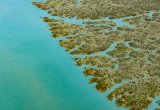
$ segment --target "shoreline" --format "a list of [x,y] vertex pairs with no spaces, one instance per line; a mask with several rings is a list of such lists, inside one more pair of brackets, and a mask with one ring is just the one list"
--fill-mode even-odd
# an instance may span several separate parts
[[[152,1],[147,1],[148,5],[143,8],[142,9],[144,0],[140,2],[138,7],[136,6],[137,0],[134,4],[130,1],[127,2],[128,6],[124,7],[128,11],[124,10],[120,10],[121,5],[126,4],[124,0],[118,1],[101,1],[103,5],[103,2],[108,2],[110,3],[101,6],[97,0],[91,1],[80,1],[81,6],[79,7],[74,1],[64,2],[56,1],[55,5],[51,0],[47,0],[47,2],[33,2],[33,4],[39,8],[46,11],[53,16],[59,16],[66,17],[68,20],[64,20],[65,18],[58,20],[53,18],[45,17],[44,16],[43,21],[47,23],[51,32],[53,38],[59,38],[64,37],[65,39],[59,41],[61,47],[65,48],[67,52],[71,55],[75,56],[74,60],[77,66],[85,66],[83,73],[87,76],[91,76],[90,83],[96,83],[95,88],[100,92],[106,92],[117,84],[123,83],[127,80],[130,80],[123,84],[109,94],[108,96],[110,100],[116,98],[116,103],[118,106],[122,106],[130,108],[130,110],[139,110],[148,108],[151,103],[153,98],[160,95],[160,91],[155,89],[160,87],[158,84],[160,83],[159,78],[160,70],[159,72],[160,65],[157,63],[160,57],[158,54],[160,51],[156,45],[160,45],[158,38],[160,34],[158,29],[159,23],[159,7]],[[84,22],[74,23],[68,22],[70,18],[74,18],[74,22],[76,20],[75,16],[77,16],[77,19],[82,19]],[[107,51],[113,43],[117,43],[111,51]],[[103,8],[110,9],[110,12],[104,12]],[[119,25],[118,22],[122,22],[122,21],[126,24]],[[93,19],[90,21],[86,21],[83,19]],[[99,55],[100,51],[104,53],[104,55]],[[83,55],[83,58],[78,57],[78,55]],[[112,5],[115,6],[112,10]],[[105,17],[110,18],[105,20]],[[156,81],[156,84],[153,82]]]

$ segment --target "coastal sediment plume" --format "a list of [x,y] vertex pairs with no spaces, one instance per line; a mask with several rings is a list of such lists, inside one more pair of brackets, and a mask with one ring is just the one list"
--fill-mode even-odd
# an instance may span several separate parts
[[[155,97],[160,96],[160,27],[160,0],[48,0],[43,2],[33,2],[34,5],[41,9],[47,11],[52,17],[43,17],[44,22],[48,23],[49,29],[51,31],[52,37],[57,38],[63,38],[59,40],[60,46],[65,48],[68,53],[74,56],[74,60],[77,66],[83,66],[84,70],[83,72],[85,76],[91,76],[90,83],[96,83],[95,88],[101,92],[105,92],[110,89],[117,84],[122,84],[117,88],[110,92],[107,98],[111,100],[116,100],[116,105],[126,107],[132,110],[144,110],[148,108],[152,101]],[[66,18],[70,19],[75,18],[82,21],[82,23],[74,23],[68,22],[62,19],[53,18],[56,17],[62,18]],[[122,22],[120,25],[116,20],[121,20]],[[154,110],[160,110],[158,108]]]

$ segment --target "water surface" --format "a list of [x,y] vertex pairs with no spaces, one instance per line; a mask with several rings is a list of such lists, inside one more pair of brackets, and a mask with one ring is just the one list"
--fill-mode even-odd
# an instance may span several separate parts
[[[47,25],[41,21],[40,16],[45,16],[45,12],[41,11],[35,7],[31,5],[32,0],[0,0],[0,110],[123,110],[123,108],[117,108],[113,102],[109,101],[105,98],[106,94],[98,93],[93,87],[93,85],[88,85],[88,78],[84,77],[80,68],[76,67],[73,61],[72,62],[72,57],[65,53],[64,49],[60,47],[57,41],[50,37],[50,33],[47,29]],[[79,24],[84,21],[77,21],[74,17],[72,20],[66,19],[66,21],[71,22],[71,21]],[[154,102],[150,107],[149,110],[151,110],[156,106]],[[122,24],[122,19],[114,21],[117,23]],[[111,48],[112,49],[116,46],[113,44]]]

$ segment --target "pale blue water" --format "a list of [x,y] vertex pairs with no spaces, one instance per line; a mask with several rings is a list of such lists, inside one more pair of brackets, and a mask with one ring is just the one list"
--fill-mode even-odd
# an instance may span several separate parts
[[154,109],[159,107],[158,103],[155,102],[159,100],[160,100],[160,96],[156,96],[158,97],[155,97],[152,103],[148,109],[149,110],[154,110]]

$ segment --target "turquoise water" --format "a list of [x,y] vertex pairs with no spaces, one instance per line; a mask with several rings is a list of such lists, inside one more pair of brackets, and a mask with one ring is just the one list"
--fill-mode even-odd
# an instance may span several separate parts
[[[72,62],[72,57],[65,53],[64,49],[59,46],[58,42],[54,39],[49,37],[50,33],[47,29],[47,25],[41,21],[40,16],[45,16],[45,12],[41,11],[35,7],[31,5],[32,0],[0,0],[0,110],[125,110],[122,108],[117,108],[114,103],[105,99],[107,93],[103,94],[96,91],[93,86],[88,84],[88,78],[84,77],[80,68],[76,67],[73,61]],[[80,24],[82,21],[77,21],[74,17],[72,20],[66,19],[66,21]],[[115,22],[122,22],[120,19]],[[154,103],[150,108],[155,107]]]
[[149,110],[153,110],[159,107],[159,105],[160,104],[156,103],[159,99],[160,101],[160,96],[156,96],[158,97],[155,97],[152,103],[148,109]]
[[51,33],[46,29],[47,25],[41,21],[40,16],[43,16],[45,12],[41,11],[35,7],[31,5],[32,0],[0,0],[0,110],[122,110],[116,107],[113,102],[109,101],[105,99],[106,94],[100,93],[93,89],[93,85],[88,85],[88,79],[83,76],[80,68],[76,67],[70,56],[66,53],[63,48],[60,48],[58,43],[53,39],[49,37]]

